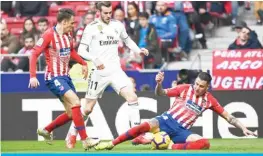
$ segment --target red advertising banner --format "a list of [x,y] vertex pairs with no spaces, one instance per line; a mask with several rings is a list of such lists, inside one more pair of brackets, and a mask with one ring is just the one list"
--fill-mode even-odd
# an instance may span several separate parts
[[213,62],[212,71],[213,77],[212,86],[214,90],[254,90],[261,89],[263,85],[263,50],[217,50],[213,52]]

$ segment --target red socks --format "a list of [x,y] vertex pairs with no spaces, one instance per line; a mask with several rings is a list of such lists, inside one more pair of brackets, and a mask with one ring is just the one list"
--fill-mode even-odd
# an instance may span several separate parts
[[61,126],[65,124],[69,121],[71,120],[66,113],[64,113],[60,115],[47,126],[45,128],[49,133],[51,132],[56,128]]
[[150,131],[150,127],[149,123],[145,122],[141,124],[130,129],[125,133],[119,136],[111,142],[113,142],[113,145],[116,145],[125,141],[130,140],[146,132],[149,132]]
[[182,144],[173,144],[172,147],[173,150],[186,150],[190,149],[192,150],[205,149],[209,149],[210,145],[209,141],[207,140],[209,139],[201,139],[199,140],[198,140],[194,142],[189,142]]
[[82,140],[86,140],[87,137],[86,130],[84,123],[84,120],[81,113],[80,106],[74,106],[76,107],[72,107],[72,119],[75,125],[75,127],[78,131],[80,135],[81,139]]

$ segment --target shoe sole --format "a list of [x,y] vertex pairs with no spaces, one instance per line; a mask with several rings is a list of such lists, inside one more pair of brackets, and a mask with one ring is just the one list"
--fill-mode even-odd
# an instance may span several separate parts
[[88,147],[87,149],[83,149],[86,151],[90,149],[95,147],[96,146],[101,142],[99,141],[98,143],[94,144],[95,145]]
[[45,138],[41,133],[39,129],[38,128],[37,133],[38,135],[43,137],[45,141],[48,145],[52,145],[52,140],[46,140]]

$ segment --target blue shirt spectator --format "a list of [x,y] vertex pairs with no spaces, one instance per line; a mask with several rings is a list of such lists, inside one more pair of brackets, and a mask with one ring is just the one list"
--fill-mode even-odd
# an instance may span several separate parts
[[147,46],[146,39],[148,31],[148,27],[146,28],[142,28],[141,27],[140,32],[139,47],[141,48],[145,48]]
[[157,14],[151,16],[149,21],[155,26],[157,33],[159,38],[162,39],[168,40],[169,39],[173,40],[176,38],[177,34],[177,22],[171,11],[170,12],[164,2],[162,2],[158,1],[156,6]]

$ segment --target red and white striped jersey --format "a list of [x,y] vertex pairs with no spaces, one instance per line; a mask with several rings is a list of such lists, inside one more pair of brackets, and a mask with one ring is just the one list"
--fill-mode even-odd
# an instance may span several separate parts
[[53,78],[53,77],[62,76],[68,76],[69,68],[69,62],[70,58],[74,59],[75,60],[79,63],[86,66],[86,62],[77,54],[73,47],[73,36],[69,33],[61,35],[56,32],[55,26],[46,31],[36,44],[36,46],[34,47],[30,62],[30,76],[35,78],[36,74],[36,64],[38,56],[43,52],[44,52],[46,59],[46,64],[47,64],[45,72],[45,80],[49,80]]
[[178,85],[177,87],[173,88],[167,89],[167,96],[172,97],[177,97],[174,103],[170,109],[166,112],[169,114],[180,124],[185,128],[187,129],[191,128],[194,123],[197,119],[205,110],[210,109],[214,111],[219,114],[221,114],[224,110],[223,108],[218,102],[212,95],[212,94],[208,92],[203,95],[198,97],[194,94],[194,90],[193,85],[187,84],[183,85]]

